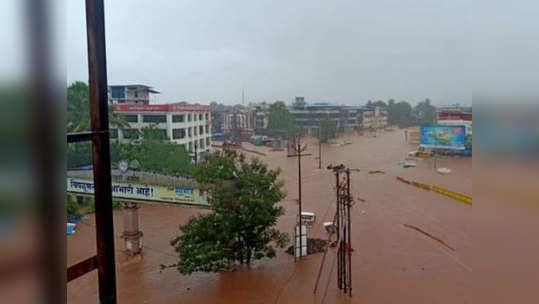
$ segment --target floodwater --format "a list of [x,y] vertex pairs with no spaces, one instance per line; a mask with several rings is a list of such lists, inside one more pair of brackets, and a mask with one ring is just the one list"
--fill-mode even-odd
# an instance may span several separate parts
[[[397,130],[379,133],[377,137],[351,135],[339,138],[338,142],[348,141],[352,144],[338,146],[323,144],[322,167],[341,163],[361,171],[352,173],[352,195],[366,202],[357,201],[352,210],[352,276],[353,298],[341,293],[337,288],[335,249],[329,249],[317,293],[312,293],[323,254],[311,255],[297,262],[283,250],[279,251],[276,258],[257,261],[249,268],[245,267],[232,272],[204,273],[183,276],[174,268],[160,269],[160,264],[176,264],[177,257],[169,242],[178,232],[178,226],[185,223],[189,217],[204,211],[193,208],[158,205],[143,205],[139,211],[141,229],[143,233],[143,254],[136,258],[127,258],[123,252],[124,242],[117,236],[116,247],[118,300],[122,303],[472,303],[471,235],[472,207],[462,202],[408,185],[396,180],[396,176],[446,188],[472,196],[472,158],[458,158],[442,157],[437,160],[437,166],[452,169],[449,175],[437,174],[432,159],[418,160],[416,168],[402,168],[397,165],[413,147],[404,143],[403,133]],[[332,220],[335,210],[334,176],[330,170],[318,170],[318,145],[313,141],[306,140],[309,156],[302,158],[303,192],[303,210],[317,213],[317,222],[308,230],[309,237],[327,238],[321,223]],[[271,152],[269,148],[258,147],[268,155],[261,158],[272,167],[280,167],[288,195],[282,203],[287,213],[278,221],[278,228],[292,235],[297,209],[297,158],[286,157],[286,152]],[[76,235],[67,237],[67,261],[69,265],[95,254],[95,241],[94,218],[90,216],[79,224]],[[95,271],[68,284],[68,303],[97,303],[97,275]],[[453,247],[454,251],[414,230],[407,228],[404,224],[417,226]],[[115,211],[115,234],[119,236],[122,231],[122,211]],[[368,170],[383,170],[386,174],[368,174]]]

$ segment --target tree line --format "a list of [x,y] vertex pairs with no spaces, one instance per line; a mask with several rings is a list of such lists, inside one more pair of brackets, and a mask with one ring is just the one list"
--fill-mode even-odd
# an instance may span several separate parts
[[[403,127],[407,127],[412,125],[431,124],[436,124],[436,109],[431,103],[430,99],[427,98],[413,106],[406,101],[397,102],[393,99],[390,99],[386,102],[379,100],[374,102],[369,100],[365,106],[378,107],[382,110],[387,111],[388,117],[388,124]],[[278,100],[272,103],[249,104],[250,108],[259,107],[268,115],[269,124],[265,135],[284,137],[295,136],[301,132],[301,128],[294,120],[290,112],[290,107],[283,101]],[[324,142],[336,136],[337,130],[335,123],[330,120],[329,117],[324,117],[320,122],[319,128],[320,134],[313,134],[320,137]],[[246,106],[240,105],[229,106],[215,102],[212,102],[212,117],[217,118],[223,111],[240,110],[245,110]],[[214,131],[221,132],[219,120],[215,119]],[[300,104],[294,103],[291,108],[302,108],[306,105],[304,102]]]
[[418,103],[413,107],[406,101],[395,102],[395,100],[389,99],[387,103],[380,100],[374,102],[369,100],[366,106],[377,107],[388,112],[388,125],[396,125],[400,127],[407,127],[413,125],[432,124],[436,124],[436,108],[431,103],[430,99],[426,99]]

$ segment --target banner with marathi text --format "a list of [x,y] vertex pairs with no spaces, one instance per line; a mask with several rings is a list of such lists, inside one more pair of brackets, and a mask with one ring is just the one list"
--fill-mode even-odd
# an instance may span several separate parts
[[[135,201],[150,201],[176,203],[182,203],[200,205],[208,205],[206,193],[198,189],[186,186],[161,186],[141,184],[131,183],[122,183],[112,182],[112,194],[113,198],[124,200],[131,199]],[[73,193],[90,194],[94,194],[94,185],[93,181],[83,179],[69,178],[67,180],[67,192]]]

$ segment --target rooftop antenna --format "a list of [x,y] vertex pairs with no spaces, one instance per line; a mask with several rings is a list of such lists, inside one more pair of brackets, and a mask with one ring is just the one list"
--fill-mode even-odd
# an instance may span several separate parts
[[242,105],[244,105],[244,88],[242,88]]

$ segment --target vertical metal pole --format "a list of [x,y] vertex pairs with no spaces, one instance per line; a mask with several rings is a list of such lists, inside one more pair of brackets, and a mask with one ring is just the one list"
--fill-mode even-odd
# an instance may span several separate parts
[[337,230],[337,252],[338,272],[337,270],[338,278],[338,287],[340,290],[341,286],[341,282],[340,261],[340,236],[341,238],[340,232],[341,228],[340,219],[341,215],[340,214],[340,190],[339,171],[336,171],[335,176],[336,174],[336,197],[337,207],[336,205],[337,213],[337,224],[336,222]]
[[105,40],[104,13],[103,0],[86,0],[86,12],[89,74],[91,131],[98,133],[94,136],[92,148],[93,156],[93,166],[96,228],[99,295],[100,303],[116,303],[116,281],[115,266],[114,233],[112,202],[110,155],[108,112],[106,57]]
[[298,158],[298,186],[299,196],[298,200],[299,202],[299,221],[300,243],[300,259],[303,255],[302,250],[303,245],[301,237],[302,235],[302,216],[301,218],[302,212],[302,190],[301,169],[301,150],[300,137],[298,136],[297,144]]
[[342,187],[341,190],[342,191],[341,196],[341,200],[339,210],[340,208],[341,214],[341,219],[340,219],[342,227],[341,240],[339,252],[339,256],[340,266],[339,264],[341,275],[341,289],[346,289],[346,275],[344,261],[344,250],[345,250],[344,246],[346,242],[346,222],[344,216],[344,202],[346,198],[345,196],[346,194],[344,187]]
[[347,222],[348,238],[347,242],[348,258],[348,280],[349,292],[350,298],[352,295],[352,275],[351,270],[352,272],[351,261],[351,252],[352,248],[351,241],[351,218],[350,209],[351,205],[350,186],[350,169],[347,169],[346,173],[347,177],[347,215],[348,217]]
[[319,169],[321,169],[321,128],[319,128],[319,158],[318,156],[319,160]]

